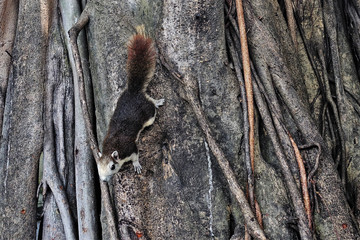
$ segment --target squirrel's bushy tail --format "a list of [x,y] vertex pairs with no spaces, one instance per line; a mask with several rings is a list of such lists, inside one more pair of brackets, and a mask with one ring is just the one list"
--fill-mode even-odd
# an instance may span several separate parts
[[156,57],[156,53],[151,38],[146,37],[140,30],[139,33],[133,36],[130,40],[128,46],[127,75],[128,73],[128,90],[131,92],[145,91],[148,83],[152,77],[154,73],[155,69]]

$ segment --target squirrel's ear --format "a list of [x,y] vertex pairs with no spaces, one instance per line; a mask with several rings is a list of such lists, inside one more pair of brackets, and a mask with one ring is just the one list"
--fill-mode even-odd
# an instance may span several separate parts
[[119,156],[118,157],[118,152],[116,151],[114,151],[111,155],[114,160],[118,160]]

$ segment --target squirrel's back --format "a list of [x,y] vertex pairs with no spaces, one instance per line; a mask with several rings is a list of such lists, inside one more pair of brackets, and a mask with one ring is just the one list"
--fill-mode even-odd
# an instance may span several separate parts
[[128,45],[128,58],[127,63],[128,85],[128,92],[134,92],[145,91],[148,83],[151,79],[155,71],[156,55],[155,49],[153,45],[152,39],[145,36],[144,34],[138,33],[131,38]]

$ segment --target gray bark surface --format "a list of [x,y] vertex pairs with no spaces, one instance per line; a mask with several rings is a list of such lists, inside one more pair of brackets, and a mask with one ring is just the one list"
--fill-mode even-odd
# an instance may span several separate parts
[[[0,5],[0,126],[2,133],[0,145],[0,239],[35,239],[37,231],[39,239],[110,239],[116,231],[122,240],[167,239],[246,239],[252,229],[245,225],[241,208],[229,187],[238,183],[244,192],[248,191],[249,178],[254,178],[254,198],[260,207],[264,232],[268,239],[308,239],[312,233],[314,239],[359,239],[360,207],[360,137],[360,67],[359,52],[360,0],[268,1],[243,1],[251,62],[255,105],[255,170],[253,176],[247,172],[245,160],[249,147],[245,142],[248,123],[242,106],[247,106],[240,80],[242,73],[241,52],[234,1],[162,1],[140,0],[127,1],[89,0],[16,1],[1,0]],[[156,73],[147,90],[148,95],[156,99],[165,98],[165,104],[158,109],[155,122],[141,133],[138,143],[142,173],[136,174],[131,163],[125,164],[109,183],[112,203],[114,207],[116,229],[109,224],[101,195],[96,166],[89,146],[78,93],[77,75],[69,43],[68,31],[78,20],[84,6],[89,14],[89,22],[79,36],[78,41],[84,75],[88,109],[100,148],[118,99],[126,85],[127,43],[139,25],[144,25],[147,34],[153,39],[157,53]],[[301,190],[299,169],[288,133],[292,136],[301,151],[307,175],[313,221],[309,229]],[[214,145],[220,146],[237,179],[229,183],[220,166]],[[36,198],[41,152],[44,160],[44,203]],[[295,26],[291,26],[285,2],[293,2]],[[204,122],[210,124],[210,131],[204,130]],[[200,121],[198,115],[207,117]],[[208,137],[209,132],[217,142]]]
[[[79,88],[76,80],[77,76],[70,46],[68,32],[76,22],[80,15],[82,10],[80,2],[75,0],[70,1],[66,0],[60,0],[59,5],[62,17],[63,37],[68,53],[69,65],[71,66],[73,79],[72,85],[73,89],[73,95],[72,106],[74,113],[74,131],[73,156],[75,165],[73,174],[76,175],[75,181],[76,195],[76,203],[78,228],[79,239],[98,239],[100,235],[99,220],[96,216],[100,213],[97,208],[98,200],[96,190],[98,188],[95,162],[92,155],[91,150],[88,144],[83,115],[81,109],[79,97]],[[78,38],[79,49],[83,67],[86,86],[87,100],[92,119],[94,118],[93,109],[93,97],[90,78],[88,57],[86,35],[84,30]]]
[[[154,125],[141,134],[139,143],[140,161],[144,170],[141,175],[135,175],[131,166],[127,167],[113,178],[115,203],[120,233],[129,237],[139,233],[146,238],[155,239],[161,238],[200,239],[212,237],[230,238],[230,223],[227,218],[239,218],[239,208],[231,205],[232,201],[219,167],[215,162],[190,107],[184,99],[181,84],[169,76],[165,69],[158,64],[156,76],[148,88],[151,96],[156,99],[165,98],[166,102],[164,107],[160,108]],[[90,62],[94,84],[95,101],[99,139],[105,135],[107,125],[118,97],[125,85],[126,76],[125,67],[127,41],[134,32],[134,27],[143,23],[150,36],[160,36],[158,43],[171,60],[179,63],[178,67],[180,71],[191,75],[195,84],[199,88],[201,101],[211,122],[217,139],[239,175],[243,177],[238,155],[240,150],[241,122],[238,112],[240,106],[236,102],[239,91],[232,91],[236,82],[226,65],[226,57],[224,45],[224,30],[222,22],[222,2],[213,7],[214,2],[205,4],[190,4],[170,2],[158,7],[152,2],[141,1],[131,4],[122,2],[117,4],[102,2],[96,2],[89,25]],[[143,11],[147,14],[138,18],[129,15]],[[213,51],[219,51],[220,57],[213,58]],[[199,34],[208,32],[205,39],[201,39]],[[109,18],[113,21],[116,27],[108,25]],[[192,226],[194,222],[201,224],[196,229]],[[114,11],[120,13],[121,17],[114,15]],[[186,12],[187,18],[179,13]],[[118,44],[113,45],[114,38]],[[163,19],[160,23],[159,16]]]
[[[69,239],[70,234],[75,239],[76,231],[75,222],[73,217],[76,212],[76,201],[74,159],[73,155],[74,149],[74,131],[73,88],[71,72],[67,56],[67,52],[63,41],[62,30],[59,23],[59,16],[56,14],[57,10],[57,4],[50,9],[52,18],[49,35],[49,46],[47,55],[46,84],[45,110],[45,125],[44,148],[44,173],[42,181],[45,187],[44,196],[44,215],[42,223],[42,239]],[[59,202],[66,202],[67,205],[58,205]],[[58,190],[66,193],[61,195]]]
[[[40,23],[40,6],[39,2],[29,1],[22,1],[19,5],[20,9],[19,14],[17,32],[15,39],[14,48],[12,54],[12,66],[6,96],[6,102],[4,114],[4,119],[0,151],[0,207],[0,231],[3,239],[34,239],[36,230],[36,191],[38,183],[37,179],[38,171],[38,164],[42,150],[43,130],[43,108],[44,78],[45,44]],[[27,21],[32,22],[31,26],[26,24]]]

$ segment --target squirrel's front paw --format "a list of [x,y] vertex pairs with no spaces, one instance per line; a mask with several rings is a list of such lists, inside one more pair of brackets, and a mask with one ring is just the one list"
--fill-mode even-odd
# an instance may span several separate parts
[[140,174],[141,172],[142,167],[139,162],[140,161],[135,161],[137,162],[133,162],[134,169],[136,173]]
[[157,108],[164,105],[165,101],[165,99],[157,99],[159,100],[154,100],[155,107]]

